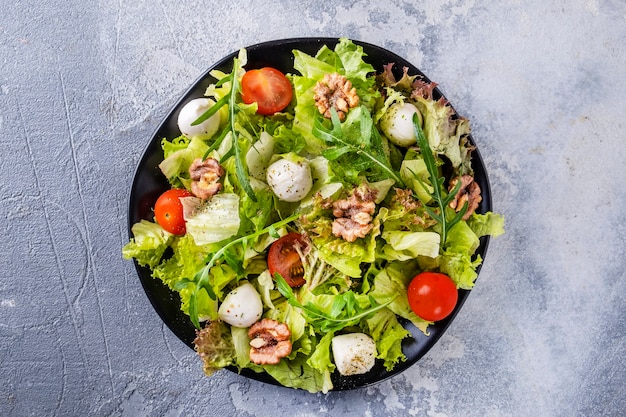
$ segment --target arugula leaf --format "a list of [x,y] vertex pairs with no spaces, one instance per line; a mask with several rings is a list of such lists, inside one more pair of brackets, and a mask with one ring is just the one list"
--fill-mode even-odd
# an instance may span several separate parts
[[[195,126],[202,123],[208,119],[218,111],[223,106],[228,103],[229,96],[225,96],[221,98],[206,111],[193,122],[192,121],[191,126]],[[232,75],[224,78],[228,79],[232,77]]]
[[[431,196],[438,205],[439,214],[432,208],[424,204],[424,208],[428,214],[440,224],[442,229],[441,235],[440,248],[445,244],[448,232],[454,225],[460,221],[467,210],[468,206],[467,201],[463,207],[452,219],[448,219],[446,215],[446,206],[453,200],[460,188],[462,182],[458,181],[456,185],[446,197],[441,192],[445,179],[439,176],[438,168],[431,149],[422,129],[417,114],[413,114],[413,122],[418,145],[420,149],[425,164],[429,174],[429,178],[433,190]],[[423,183],[415,174],[414,177],[418,182]]]
[[221,133],[211,146],[205,153],[205,157],[213,150],[217,148],[229,133],[232,135],[232,151],[234,152],[235,164],[235,171],[240,184],[245,193],[254,201],[256,201],[256,196],[250,184],[249,177],[244,162],[241,147],[239,141],[238,126],[235,118],[239,108],[237,102],[237,94],[240,88],[239,85],[238,72],[241,67],[239,58],[234,58],[231,74],[226,77],[231,83],[229,94],[222,97],[210,108],[193,122],[192,125],[196,125],[203,122],[217,112],[224,105],[228,104],[229,122],[228,128],[221,132]]
[[[353,118],[342,123],[336,110],[331,107],[331,128],[325,128],[322,116],[317,115],[313,125],[313,135],[325,142],[329,149],[323,150],[321,154],[330,161],[336,161],[341,157],[349,157],[351,166],[358,167],[359,171],[370,169],[380,173],[383,177],[393,179],[401,187],[405,186],[399,174],[392,166],[384,152],[380,135],[374,126],[369,111],[363,105],[357,109],[352,109],[348,117]],[[356,116],[351,116],[355,111],[360,121],[352,120]]]
[[308,302],[303,305],[297,299],[292,289],[280,274],[275,274],[275,278],[278,290],[286,299],[293,306],[301,309],[311,325],[316,329],[323,332],[335,332],[350,326],[357,325],[361,319],[367,319],[393,302],[396,297],[392,297],[383,304],[378,304],[373,298],[369,298],[370,304],[370,308],[361,308],[356,301],[354,292],[350,291],[336,295],[332,305],[330,313],[323,311],[312,302]]

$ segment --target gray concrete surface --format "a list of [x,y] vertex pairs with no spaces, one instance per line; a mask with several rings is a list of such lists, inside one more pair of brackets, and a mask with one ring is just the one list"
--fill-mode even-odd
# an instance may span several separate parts
[[[625,332],[626,248],[624,165],[626,158],[626,5],[623,1],[567,0],[497,2],[483,1],[303,1],[121,1],[92,3],[74,0],[6,2],[0,3],[0,214],[0,416],[430,416],[619,416],[626,410]],[[492,241],[479,282],[455,323],[426,357],[404,373],[378,385],[354,391],[317,395],[261,384],[225,371],[204,378],[198,358],[162,324],[143,292],[132,264],[119,254],[127,238],[127,202],[133,171],[152,132],[179,96],[211,63],[240,47],[266,40],[306,36],[344,36],[377,44],[406,57],[437,82],[459,112],[472,120],[474,135],[490,174],[495,209],[507,217],[507,234]]]

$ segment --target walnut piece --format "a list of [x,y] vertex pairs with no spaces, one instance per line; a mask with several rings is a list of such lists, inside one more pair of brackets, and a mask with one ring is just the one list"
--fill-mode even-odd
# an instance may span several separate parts
[[418,207],[418,201],[413,196],[412,190],[408,189],[395,188],[395,194],[392,198],[392,201],[396,201],[404,207],[407,211],[414,210]]
[[269,364],[274,365],[279,363],[282,358],[287,356],[292,352],[291,333],[287,325],[270,319],[265,318],[252,325],[248,332],[250,340],[250,360],[256,364],[263,365]]
[[219,181],[225,172],[223,168],[218,161],[212,158],[208,158],[204,160],[201,158],[196,158],[192,163],[189,169],[191,181],[191,192],[197,197],[203,199],[207,199],[218,193],[222,189],[222,185]]
[[332,232],[334,236],[340,237],[349,242],[353,242],[358,238],[364,238],[373,228],[371,222],[376,207],[375,202],[377,191],[363,185],[362,187],[356,188],[348,198],[335,201],[332,205],[334,218],[332,226]]
[[467,220],[478,207],[482,199],[480,186],[476,183],[471,175],[464,175],[450,180],[449,191],[453,190],[460,179],[461,183],[461,186],[453,201],[450,202],[449,206],[458,212],[462,209],[466,202],[468,203],[468,208],[462,219]]
[[314,96],[315,104],[321,114],[325,117],[331,119],[331,108],[335,108],[341,121],[345,120],[346,115],[350,108],[356,107],[359,103],[359,96],[349,80],[344,76],[336,73],[326,74],[323,79],[316,84],[314,88]]

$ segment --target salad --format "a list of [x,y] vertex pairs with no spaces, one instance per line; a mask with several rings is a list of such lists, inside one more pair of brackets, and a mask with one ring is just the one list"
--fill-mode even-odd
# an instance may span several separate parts
[[476,252],[482,236],[504,234],[504,217],[492,212],[480,213],[481,190],[474,178],[469,120],[457,115],[445,99],[434,97],[436,84],[405,70],[396,78],[392,62],[378,72],[368,62],[362,47],[342,38],[334,48],[322,46],[314,56],[294,49],[294,73],[285,73],[271,67],[248,69],[245,48],[233,59],[231,72],[211,71],[214,82],[207,87],[204,97],[191,100],[180,109],[177,120],[180,136],[162,138],[163,161],[158,166],[171,188],[155,199],[152,218],[140,220],[131,227],[133,237],[124,247],[122,256],[150,269],[152,276],[180,295],[182,309],[197,329],[194,344],[207,376],[225,367],[268,374],[281,385],[316,392],[333,390],[332,374],[348,377],[367,374],[376,363],[391,371],[406,359],[401,343],[412,335],[401,323],[410,322],[427,336],[429,326],[449,316],[456,307],[459,291],[473,288],[482,259]]

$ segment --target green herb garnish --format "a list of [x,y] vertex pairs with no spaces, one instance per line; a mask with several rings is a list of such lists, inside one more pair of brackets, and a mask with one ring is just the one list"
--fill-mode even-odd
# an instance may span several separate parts
[[[435,212],[432,208],[424,204],[424,208],[427,213],[440,224],[442,228],[440,246],[443,247],[446,241],[448,231],[457,223],[462,219],[468,208],[467,201],[462,208],[455,216],[450,219],[446,216],[446,208],[460,190],[461,185],[461,181],[457,181],[456,186],[445,196],[441,193],[445,179],[444,177],[439,177],[439,171],[431,149],[421,127],[417,114],[413,114],[413,122],[418,145],[420,149],[423,159],[429,174],[429,179],[434,191],[430,194],[433,199],[438,205],[439,213]],[[415,179],[422,185],[425,190],[427,189],[417,175],[414,174]]]
[[295,307],[300,308],[307,317],[307,322],[317,329],[323,332],[334,332],[350,326],[357,325],[361,319],[368,318],[376,312],[386,307],[394,301],[395,297],[382,304],[378,304],[372,296],[369,295],[370,307],[366,308],[361,308],[353,291],[349,291],[336,295],[332,304],[330,313],[323,311],[310,302],[303,305],[298,301],[292,289],[280,274],[275,274],[275,278],[278,290],[287,300],[289,304]]
[[355,134],[347,135],[342,128],[342,124],[335,109],[331,108],[332,129],[328,129],[324,127],[320,117],[316,118],[313,127],[313,134],[324,141],[330,147],[320,152],[327,160],[334,161],[343,156],[350,154],[355,156],[349,162],[355,166],[361,166],[375,169],[379,171],[387,178],[393,179],[399,187],[404,187],[404,183],[397,172],[392,167],[384,151],[380,135],[375,127],[368,111],[364,109],[361,113],[360,130]]
[[232,148],[228,153],[233,153],[235,158],[235,172],[242,188],[252,201],[256,202],[257,198],[250,184],[249,177],[244,164],[242,152],[239,142],[239,136],[235,119],[236,114],[239,110],[236,99],[239,88],[239,82],[237,72],[240,67],[238,58],[234,58],[232,71],[225,79],[231,82],[230,92],[219,100],[192,123],[192,126],[199,124],[206,120],[218,111],[224,105],[228,104],[229,122],[227,126],[209,148],[205,154],[204,158],[206,158],[210,152],[217,148],[229,134],[232,138]]

